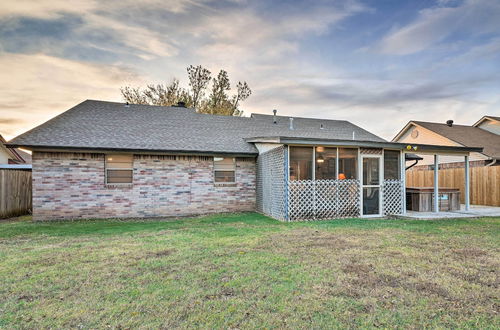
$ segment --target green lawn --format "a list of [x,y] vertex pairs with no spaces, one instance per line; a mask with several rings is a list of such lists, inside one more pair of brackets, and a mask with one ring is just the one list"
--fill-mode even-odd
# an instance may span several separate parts
[[424,327],[499,328],[500,218],[431,221],[354,219],[304,223],[281,223],[255,213],[248,213],[169,221],[110,220],[42,223],[26,221],[0,222],[0,328],[136,327],[227,328],[272,328],[393,327],[420,328]]

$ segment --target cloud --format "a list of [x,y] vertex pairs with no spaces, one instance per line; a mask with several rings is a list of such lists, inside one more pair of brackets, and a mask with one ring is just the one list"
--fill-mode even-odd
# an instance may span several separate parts
[[0,91],[0,118],[6,118],[0,124],[0,131],[8,135],[17,134],[31,127],[34,123],[38,124],[86,99],[103,99],[120,101],[118,90],[125,82],[136,84],[145,83],[134,71],[126,67],[101,65],[78,62],[40,54],[29,55],[0,53],[0,65],[2,72],[0,83],[3,87]]
[[266,16],[259,12],[254,8],[236,8],[202,18],[200,23],[190,27],[186,27],[187,31],[201,39],[210,40],[197,50],[197,55],[207,58],[216,58],[220,62],[226,63],[236,58],[239,62],[251,60],[265,61],[269,62],[298,51],[300,42],[304,37],[312,35],[320,35],[328,31],[333,26],[349,17],[368,10],[368,8],[356,2],[347,2],[343,6],[335,3],[312,6],[307,3],[303,5],[296,4],[296,9],[283,12],[278,15]]
[[[232,82],[247,80],[254,93],[243,105],[246,114],[253,112],[270,112],[275,107],[283,114],[351,120],[388,139],[409,119],[433,120],[474,118],[480,115],[479,111],[495,113],[499,103],[498,95],[484,92],[499,87],[498,64],[493,63],[498,56],[498,2],[481,0],[469,1],[442,1],[417,13],[414,19],[398,22],[389,32],[385,21],[388,14],[382,10],[369,8],[358,1],[311,1],[280,2],[235,0],[231,1],[161,0],[133,1],[62,1],[42,0],[35,2],[13,1],[11,6],[0,5],[0,65],[5,68],[0,79],[0,116],[14,121],[0,124],[0,131],[10,130],[12,136],[88,98],[110,100],[120,100],[119,87],[128,84],[137,86],[178,78],[186,85],[186,66],[200,63],[215,73],[222,68],[228,71]],[[419,52],[426,54],[417,58],[386,56],[413,54]],[[478,72],[479,58],[489,65]],[[354,52],[361,46],[366,46],[365,52]],[[381,41],[377,35],[386,34]],[[406,14],[396,18],[406,19]],[[26,122],[14,122],[26,118]]]
[[[132,16],[123,21],[118,17],[113,17],[118,13],[126,14],[130,10],[141,10],[141,6],[145,6],[149,10],[159,10],[169,12],[182,12],[188,6],[194,3],[193,1],[163,1],[147,0],[141,2],[140,7],[135,1],[103,2],[89,0],[81,1],[69,1],[49,0],[31,1],[15,0],[8,6],[0,6],[0,17],[11,26],[15,26],[20,19],[30,18],[45,21],[45,25],[70,17],[73,22],[79,22],[76,26],[66,25],[64,29],[70,29],[66,33],[71,33],[60,47],[71,45],[71,41],[78,42],[86,39],[88,44],[97,48],[106,48],[110,42],[114,42],[116,46],[123,45],[129,53],[133,53],[140,58],[149,60],[155,58],[175,55],[177,50],[165,36],[163,31],[152,31],[135,23]],[[94,35],[105,36],[98,41],[87,39]],[[93,42],[99,43],[95,46]],[[50,46],[54,48],[53,42]]]
[[62,0],[39,0],[35,1],[29,0],[8,0],[2,2],[2,6],[0,6],[0,17],[6,18],[23,17],[31,17],[43,19],[54,19],[59,17],[65,13],[70,13],[77,14],[97,8],[99,2],[91,0],[72,1]]
[[466,0],[461,5],[452,7],[444,6],[447,3],[442,3],[443,6],[425,9],[420,11],[418,16],[414,21],[399,28],[395,28],[383,38],[375,48],[383,54],[402,55],[412,54],[426,49],[444,40],[454,34],[462,34],[475,36],[488,33],[496,33],[500,28],[500,2],[487,0]]

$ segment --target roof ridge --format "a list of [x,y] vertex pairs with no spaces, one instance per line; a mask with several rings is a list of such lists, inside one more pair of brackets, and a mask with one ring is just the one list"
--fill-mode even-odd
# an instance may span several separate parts
[[109,104],[122,105],[124,106],[128,104],[130,106],[150,107],[153,108],[163,108],[182,109],[195,110],[195,108],[189,107],[182,107],[173,105],[169,106],[161,105],[141,104],[136,103],[122,102],[109,101],[101,100],[90,99],[87,99],[81,103],[89,102],[102,103]]
[[[322,118],[306,117],[288,116],[280,115],[276,115],[276,117],[280,118],[285,118],[304,119],[318,120],[327,121],[331,121],[348,122],[352,124],[350,121],[343,119],[328,119]],[[254,116],[252,115],[262,116],[275,117],[273,116],[275,115],[271,114],[253,113],[252,112],[250,117]]]
[[[435,122],[423,121],[419,121],[413,120],[410,122],[417,123],[423,123],[439,125],[448,126],[446,123]],[[457,124],[453,123],[452,127],[453,126],[458,126],[465,127],[478,128],[471,125]]]

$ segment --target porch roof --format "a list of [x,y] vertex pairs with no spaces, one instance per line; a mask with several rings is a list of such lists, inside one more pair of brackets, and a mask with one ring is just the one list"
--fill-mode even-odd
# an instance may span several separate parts
[[[481,147],[444,146],[440,145],[414,144],[391,142],[368,141],[356,140],[334,139],[299,138],[279,136],[271,136],[269,137],[255,137],[246,139],[247,142],[256,143],[273,143],[297,145],[349,146],[373,148],[384,148],[397,149],[413,153],[457,154],[467,154],[470,152],[482,152],[483,148]],[[412,150],[407,150],[407,146],[411,146]]]

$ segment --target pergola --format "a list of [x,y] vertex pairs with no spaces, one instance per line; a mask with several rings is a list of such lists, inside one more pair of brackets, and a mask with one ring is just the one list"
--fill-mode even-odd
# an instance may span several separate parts
[[[439,156],[460,156],[464,157],[465,185],[465,210],[470,211],[470,177],[469,154],[472,152],[482,152],[483,148],[479,147],[468,147],[446,146],[415,144],[410,144],[403,149],[403,153],[432,155],[434,159],[433,170],[433,210],[436,214],[440,212],[439,207]],[[404,194],[404,205],[403,214],[406,214],[406,194]],[[406,177],[403,172],[402,177],[405,180],[404,185],[406,188]],[[401,166],[403,171],[405,171],[404,166]],[[406,157],[402,157],[404,160]]]

